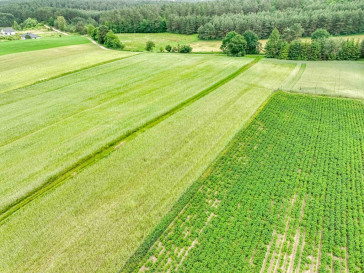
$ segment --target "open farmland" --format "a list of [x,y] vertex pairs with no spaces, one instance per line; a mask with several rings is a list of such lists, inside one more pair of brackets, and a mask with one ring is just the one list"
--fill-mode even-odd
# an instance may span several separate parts
[[146,41],[153,41],[156,45],[154,49],[155,52],[159,52],[161,47],[164,49],[167,45],[171,45],[173,47],[177,47],[178,45],[182,45],[189,44],[193,48],[193,52],[220,52],[221,41],[213,41],[199,40],[197,34],[189,35],[178,34],[164,33],[123,33],[117,35],[122,43],[125,45],[125,50],[136,51],[145,51]]
[[[0,96],[7,91],[18,88],[51,78],[53,78],[76,70],[85,68],[105,62],[133,55],[135,53],[100,50],[96,45],[90,44],[67,46],[50,49],[19,53],[0,56]],[[3,98],[0,98],[0,104],[4,102]],[[9,47],[11,42],[6,42]]]
[[47,37],[38,39],[20,40],[5,42],[0,44],[0,56],[9,54],[39,50],[41,50],[66,46],[84,44],[91,43],[87,38],[79,36],[62,36],[60,37]]
[[122,138],[191,97],[197,95],[207,87],[225,78],[254,59],[235,59],[217,56],[190,56],[166,54],[148,55],[136,56],[102,65],[17,90],[4,93],[0,110],[0,130],[5,133],[0,136],[0,170],[2,187],[0,191],[2,197],[0,203],[0,211],[14,202],[73,167],[92,155]]
[[303,62],[300,66],[296,74],[289,83],[283,86],[284,89],[307,93],[354,98],[364,99],[364,63],[360,62],[324,62]]
[[[291,64],[277,64],[269,62],[258,62],[207,94],[192,103],[184,105],[179,111],[149,128],[117,144],[110,155],[106,158],[97,162],[52,190],[29,203],[7,218],[0,227],[0,271],[70,271],[88,272],[89,271],[110,272],[119,270],[162,217],[166,214],[181,195],[203,172],[236,133],[249,119],[260,106],[291,72],[295,66]],[[227,66],[223,70],[232,72],[252,59],[234,59],[216,56],[154,55],[147,54],[126,59],[125,63],[131,70],[133,62],[145,63],[147,57],[152,70],[157,72],[157,61],[164,57],[163,64],[170,58],[171,62],[179,58],[178,66],[183,66],[183,62],[203,62],[197,68],[208,66],[212,72],[217,69],[210,65],[219,63],[218,73],[222,73],[221,66],[225,61]],[[170,89],[171,83],[167,83],[168,89],[155,88],[165,94],[178,91],[180,84],[177,80]],[[159,72],[160,81],[174,77],[163,70]],[[212,85],[211,76],[205,86]],[[87,248],[87,252],[79,252],[80,248]],[[134,67],[141,73],[140,65]],[[71,132],[74,126],[67,126]],[[111,114],[114,110],[106,113]]]
[[161,234],[158,238],[151,236],[144,246],[152,246],[138,263],[138,255],[124,271],[183,272],[364,272],[364,239],[363,180],[364,148],[363,144],[364,126],[364,104],[359,101],[277,93],[245,130],[239,132],[226,151],[205,174],[194,185],[186,197],[181,199],[169,216],[158,227],[154,235]]

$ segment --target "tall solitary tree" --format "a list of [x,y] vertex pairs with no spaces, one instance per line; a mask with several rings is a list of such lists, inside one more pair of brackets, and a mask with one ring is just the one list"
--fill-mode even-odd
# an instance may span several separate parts
[[265,49],[265,53],[266,57],[271,58],[278,58],[280,54],[281,46],[282,48],[282,43],[281,39],[280,34],[277,28],[274,28],[266,44]]

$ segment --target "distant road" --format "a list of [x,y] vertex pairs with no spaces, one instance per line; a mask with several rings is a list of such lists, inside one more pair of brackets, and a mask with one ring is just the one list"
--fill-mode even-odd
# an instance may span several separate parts
[[53,27],[47,26],[49,25],[44,25],[46,28],[54,30],[54,31],[62,34],[66,36],[69,36],[69,34],[65,32],[63,32]]
[[89,37],[85,37],[88,39],[94,44],[101,48],[101,49],[106,50],[113,50],[108,48],[107,48],[101,45]]
[[[112,50],[101,45],[89,37],[85,37],[88,39],[94,44],[101,48],[101,49],[106,50]],[[53,27],[47,26],[49,25],[44,25],[46,28],[54,30],[56,32],[60,33],[64,35],[69,36],[69,34],[65,32],[63,32]]]

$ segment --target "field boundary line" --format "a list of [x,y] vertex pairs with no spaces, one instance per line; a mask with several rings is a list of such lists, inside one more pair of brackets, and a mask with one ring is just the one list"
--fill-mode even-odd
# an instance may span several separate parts
[[133,254],[132,254],[118,273],[129,272],[134,272],[136,265],[140,262],[141,258],[145,256],[149,250],[177,216],[180,212],[188,203],[211,173],[220,158],[226,154],[229,150],[236,142],[236,136],[247,129],[254,120],[260,113],[269,102],[276,93],[277,92],[272,92],[246,122],[232,137],[228,143],[221,151],[213,160],[208,167],[204,170],[199,178],[189,186],[175,203],[170,210],[161,220],[157,225],[141,244]]
[[86,37],[90,42],[91,40],[91,43],[99,47],[100,49],[105,50],[114,51],[113,49],[107,48],[106,47],[101,45],[102,44],[97,43],[96,41],[91,38],[87,36]]
[[[91,65],[85,67],[70,71],[62,73],[58,75],[48,78],[40,80],[38,80],[30,84],[19,87],[2,92],[0,90],[0,95],[15,91],[21,89],[30,87],[37,84],[49,81],[60,78],[89,69],[99,66],[103,65],[122,60],[133,57],[138,55],[145,54],[141,52],[142,53],[138,53],[127,56],[117,58],[105,61]],[[6,104],[0,104],[0,106],[8,104],[9,103],[4,103]]]
[[225,84],[250,68],[260,61],[259,57],[244,65],[231,74],[193,96],[175,106],[158,116],[150,120],[136,128],[129,131],[106,144],[94,152],[86,156],[67,168],[55,175],[51,177],[44,183],[19,199],[0,210],[0,225],[2,225],[7,218],[20,209],[35,199],[53,189],[54,189],[63,182],[79,173],[85,168],[94,164],[98,161],[108,156],[114,151],[118,149],[120,143],[128,141],[134,138],[138,135],[155,126],[164,120],[176,113]]

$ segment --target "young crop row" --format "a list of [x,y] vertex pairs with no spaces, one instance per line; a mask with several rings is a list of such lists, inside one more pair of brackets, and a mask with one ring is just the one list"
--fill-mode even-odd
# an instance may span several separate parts
[[363,164],[364,145],[363,141],[364,129],[364,105],[358,101],[332,99],[277,93],[249,126],[238,134],[230,145],[228,150],[218,159],[206,177],[196,182],[199,187],[193,196],[168,226],[133,270],[137,272],[151,271],[162,272],[300,272],[308,270],[312,272],[362,272],[364,268],[364,204]]

